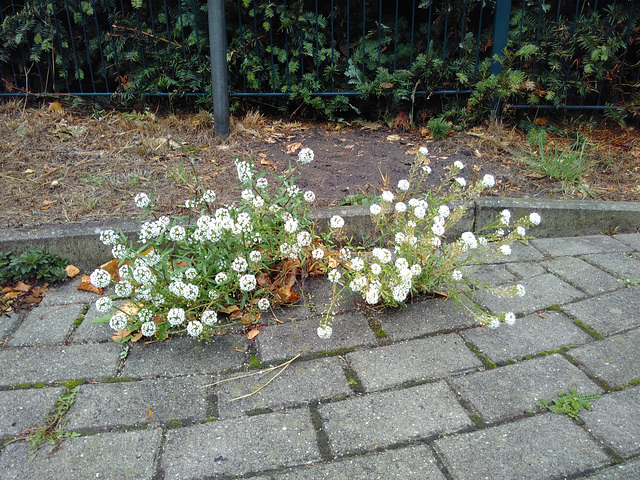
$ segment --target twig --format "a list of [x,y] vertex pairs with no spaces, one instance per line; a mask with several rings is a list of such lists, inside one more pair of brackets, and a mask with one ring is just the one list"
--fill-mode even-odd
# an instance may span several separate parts
[[238,400],[252,396],[260,391],[270,384],[276,378],[283,373],[286,368],[295,360],[301,355],[297,355],[297,356],[288,361],[281,365],[281,370],[276,374],[266,383],[252,392],[248,394],[233,398],[229,400],[230,402]]

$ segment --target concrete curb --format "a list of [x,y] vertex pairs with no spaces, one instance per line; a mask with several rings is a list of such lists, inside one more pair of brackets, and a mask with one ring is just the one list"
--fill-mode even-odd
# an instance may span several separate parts
[[[502,198],[478,198],[469,208],[466,216],[451,230],[447,232],[450,237],[454,237],[467,230],[480,228],[494,218],[504,209],[509,209],[514,220],[535,211],[542,217],[542,223],[530,232],[537,237],[541,238],[599,234],[607,232],[614,233],[635,233],[640,231],[640,202],[623,202]],[[139,231],[140,222],[123,221],[119,222],[88,223],[57,225],[31,229],[0,230],[0,251],[9,251],[19,254],[34,248],[44,248],[68,260],[79,268],[89,271],[112,258],[110,250],[99,241],[98,235],[101,230],[108,229],[121,230],[128,235]],[[325,229],[328,221],[333,215],[341,215],[345,220],[344,235],[357,243],[368,237],[373,228],[368,206],[324,207],[311,213],[320,230]]]

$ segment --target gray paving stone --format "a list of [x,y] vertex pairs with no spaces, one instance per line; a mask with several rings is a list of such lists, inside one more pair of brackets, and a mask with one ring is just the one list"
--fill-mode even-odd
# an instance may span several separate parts
[[493,312],[497,314],[510,311],[517,313],[531,313],[556,304],[564,304],[584,297],[584,294],[551,274],[545,274],[528,279],[524,279],[518,283],[522,284],[525,288],[525,295],[522,297],[518,297],[491,295],[484,295],[480,301]]
[[547,270],[542,267],[539,263],[521,262],[514,262],[506,265],[506,268],[515,275],[521,279],[526,279],[545,274],[547,273]]
[[478,284],[499,285],[505,283],[515,281],[515,276],[503,265],[481,264],[470,266],[462,269],[466,279]]
[[484,257],[488,263],[497,264],[519,262],[528,262],[540,260],[544,258],[542,253],[532,245],[525,245],[517,242],[509,244],[511,251],[511,255],[502,255],[501,253],[485,254]]
[[566,316],[558,312],[549,311],[539,314],[531,314],[516,320],[515,325],[502,325],[497,329],[475,328],[461,332],[462,337],[476,346],[493,361],[498,363],[521,359],[528,355],[557,349],[564,346],[585,344],[593,340],[584,330],[577,326]]
[[4,340],[9,333],[14,330],[14,329],[20,320],[20,316],[14,312],[12,312],[7,315],[0,315],[0,343]]
[[584,431],[570,420],[562,416],[549,413],[494,427],[436,440],[435,449],[440,456],[452,477],[456,480],[485,478],[495,480],[527,479],[528,480],[560,478],[589,469],[593,469],[609,463],[610,459]]
[[[71,407],[65,418],[69,420],[64,428],[68,430],[97,429],[144,424],[164,423],[175,420],[188,421],[205,420],[213,415],[213,388],[202,388],[211,382],[210,377],[196,376],[179,378],[83,385],[76,397],[76,401]],[[149,418],[149,409],[151,409],[151,418]]]
[[578,258],[568,257],[563,257],[542,263],[550,272],[555,274],[572,285],[582,290],[591,295],[594,295],[619,289],[621,285],[616,279],[599,269]]
[[[272,409],[295,405],[317,399],[324,399],[352,393],[341,365],[337,357],[310,360],[293,362],[266,387],[250,397],[238,400],[233,399],[254,392],[273,378],[281,370],[276,370],[259,375],[241,378],[218,384],[214,389],[218,399],[219,418],[227,418],[241,415],[248,411],[267,408]],[[231,374],[227,378],[233,378],[239,376]]]
[[455,374],[471,371],[482,367],[482,363],[466,346],[464,341],[456,334],[446,334],[433,337],[405,342],[393,345],[349,353],[346,357],[356,372],[365,389],[369,391],[381,389],[401,384],[406,382],[440,378]]
[[359,294],[354,293],[348,288],[338,290],[338,297],[334,301],[333,294],[333,284],[324,278],[318,278],[307,281],[305,287],[305,292],[309,299],[309,302],[316,314],[321,316],[327,313],[331,307],[332,314],[340,314],[356,310],[356,302],[362,298]]
[[216,337],[214,342],[210,344],[204,343],[191,338],[173,338],[169,340],[145,345],[141,344],[132,345],[124,365],[123,376],[138,378],[192,374],[213,373],[240,367],[244,359],[244,352],[246,348],[246,339],[242,336],[230,334]]
[[214,422],[168,431],[162,461],[162,467],[165,472],[165,478],[178,479],[201,478],[205,476],[231,475],[273,469],[319,461],[321,457],[317,446],[316,437],[308,410],[299,409],[284,413],[275,413]]
[[635,459],[619,465],[615,465],[604,469],[594,474],[584,477],[580,477],[580,479],[596,480],[635,480],[640,478],[640,458]]
[[629,246],[609,236],[603,235],[591,235],[589,236],[555,238],[544,238],[531,240],[531,244],[547,254],[554,256],[566,256],[616,252],[626,252],[632,250]]
[[64,440],[56,452],[47,456],[45,452],[40,452],[32,463],[29,459],[28,444],[24,442],[14,443],[7,446],[0,452],[0,470],[3,480],[20,480],[29,479],[48,480],[96,478],[110,480],[134,479],[151,480],[155,474],[155,462],[158,455],[162,438],[162,430],[155,428],[117,433],[103,433],[95,435],[72,438]]
[[640,328],[626,333],[615,335],[604,340],[598,341],[572,350],[568,353],[590,372],[612,386],[621,386],[640,378],[640,342]]
[[603,392],[602,390],[583,373],[560,355],[555,354],[547,357],[543,357],[452,379],[457,391],[480,415],[487,422],[494,422],[524,413],[529,409],[535,409],[535,405],[538,400],[556,398],[559,392],[568,392],[569,387],[582,394]]
[[306,480],[310,479],[343,480],[349,480],[365,478],[369,480],[445,480],[444,476],[437,467],[434,456],[428,446],[422,445],[381,452],[369,455],[364,455],[346,458],[339,461],[292,469],[291,471],[258,477],[254,480]]
[[472,426],[472,422],[443,381],[400,390],[369,394],[322,406],[319,410],[333,452],[339,456],[433,436],[437,434],[452,432]]
[[614,235],[615,239],[629,246],[636,251],[640,251],[640,234],[636,233],[632,234],[620,234]]
[[607,253],[605,254],[590,255],[583,257],[586,261],[599,267],[608,272],[617,279],[640,280],[640,262],[631,256],[629,255],[618,253]]
[[281,325],[276,325],[262,329],[260,334],[256,337],[260,359],[264,362],[270,362],[278,359],[291,358],[298,354],[307,354],[371,344],[376,344],[376,339],[368,325],[366,317],[361,312],[351,312],[335,316],[331,321],[333,333],[329,339],[320,339],[317,335],[317,330],[321,317],[314,317],[308,320]]
[[48,388],[18,390],[0,391],[0,437],[8,436],[12,436],[20,432],[26,428],[38,424],[42,424],[44,417],[55,404],[57,399],[66,389],[60,387]]
[[455,301],[450,301],[443,299],[428,299],[410,304],[404,307],[393,309],[389,309],[379,314],[378,317],[386,334],[393,340],[405,340],[445,330],[450,330],[478,325],[477,319],[462,307],[459,308]]
[[277,318],[279,322],[289,323],[291,322],[305,320],[313,316],[313,314],[309,306],[303,304],[299,305],[297,304],[292,306],[283,306],[263,313],[260,320],[268,324],[276,323],[274,318]]
[[6,345],[13,346],[48,345],[61,344],[74,327],[74,321],[80,316],[84,306],[80,304],[76,304],[60,307],[37,307],[30,311],[21,324],[8,341]]
[[620,332],[640,325],[640,287],[632,287],[581,301],[565,306],[563,310],[603,335],[608,335]]
[[5,386],[23,383],[51,382],[75,379],[98,380],[109,377],[115,376],[120,357],[121,346],[113,343],[107,344],[88,344],[63,346],[23,347],[0,350],[0,385]]
[[638,413],[640,409],[640,387],[631,387],[624,390],[608,394],[593,402],[593,407],[591,411],[581,411],[580,418],[584,421],[591,432],[620,455],[626,457],[640,452],[640,417]]
[[104,316],[104,313],[98,312],[95,306],[95,302],[91,302],[88,310],[85,314],[82,322],[78,327],[74,329],[70,336],[71,341],[75,343],[88,342],[101,342],[109,340],[114,333],[107,323],[93,323],[92,321],[97,318]]
[[68,281],[61,285],[54,288],[50,288],[46,293],[39,305],[41,307],[47,307],[65,305],[76,303],[88,304],[98,298],[98,295],[90,292],[78,290],[77,287],[81,281],[79,277]]

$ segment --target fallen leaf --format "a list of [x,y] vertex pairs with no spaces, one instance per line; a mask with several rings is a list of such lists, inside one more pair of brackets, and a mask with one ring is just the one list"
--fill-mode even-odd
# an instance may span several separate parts
[[254,338],[260,333],[259,329],[254,329],[250,331],[249,331],[247,335],[247,339],[250,340]]
[[65,272],[66,272],[68,277],[70,278],[74,278],[75,277],[79,274],[80,270],[76,267],[75,266],[70,264],[65,268]]
[[[120,281],[119,270],[119,259],[113,259],[101,265],[99,268],[105,270],[110,274],[113,281],[116,282]],[[123,262],[123,265],[131,265],[131,262],[125,261],[127,262]]]
[[91,283],[90,278],[89,276],[85,275],[81,276],[82,282],[78,285],[77,289],[82,291],[86,291],[100,295],[104,294],[103,293],[103,289],[101,288],[96,287]]
[[52,202],[46,200],[42,202],[42,207],[39,208],[42,210],[46,210],[50,208],[52,204]]
[[122,329],[118,331],[111,337],[112,340],[117,341],[122,341],[128,336],[131,334],[131,331],[127,329]]
[[238,311],[234,311],[229,317],[230,320],[236,320],[241,318],[242,317],[242,313],[239,309]]
[[132,342],[138,342],[142,337],[143,336],[141,332],[139,332],[132,336],[131,341]]
[[542,117],[539,117],[534,119],[534,124],[539,126],[543,126],[547,124],[548,122],[546,118]]
[[62,105],[59,101],[49,102],[48,111],[51,112],[61,112],[63,111],[63,107]]
[[149,406],[148,408],[149,412],[147,419],[148,420],[152,418],[152,410]]
[[302,142],[296,142],[287,146],[284,152],[288,154],[296,152],[302,146]]
[[401,138],[400,136],[396,134],[392,134],[387,136],[386,140],[390,142],[393,142],[401,140]]
[[247,325],[252,323],[260,318],[261,314],[259,313],[254,313],[248,312],[243,315],[241,321],[242,324]]
[[22,173],[27,174],[31,174],[36,172],[34,170],[29,168],[30,169],[27,169]]
[[224,313],[231,314],[236,312],[240,310],[240,308],[236,305],[229,305],[231,306],[222,307],[221,306],[220,311]]
[[15,298],[21,295],[21,292],[15,291],[10,291],[12,292],[8,292],[3,295],[3,300],[10,300]]
[[300,298],[301,294],[296,291],[292,291],[290,286],[286,285],[276,290],[276,297],[277,303],[296,303]]
[[121,311],[126,315],[130,316],[134,316],[140,309],[142,306],[142,304],[136,304],[130,301],[126,301],[120,308],[120,312]]
[[32,288],[30,285],[26,284],[19,280],[13,288],[15,291],[22,292],[28,292]]

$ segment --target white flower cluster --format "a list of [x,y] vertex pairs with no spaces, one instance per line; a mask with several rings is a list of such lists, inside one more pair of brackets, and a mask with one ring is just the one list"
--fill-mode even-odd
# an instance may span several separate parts
[[150,204],[150,199],[146,193],[141,192],[141,193],[136,194],[134,198],[134,202],[138,208],[144,209],[145,208]]
[[155,221],[147,222],[143,223],[140,229],[139,238],[140,243],[145,243],[149,240],[159,237],[165,233],[170,222],[170,218],[163,216]]
[[301,164],[307,164],[312,162],[314,158],[314,152],[309,148],[305,148],[301,149],[298,155],[298,162]]

